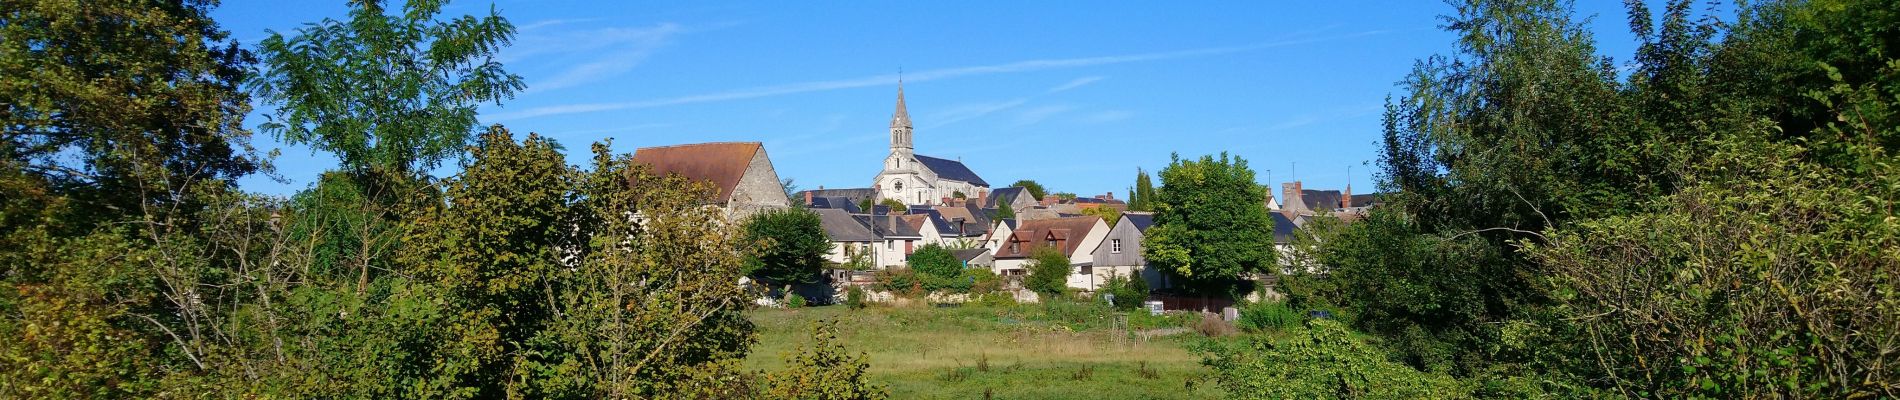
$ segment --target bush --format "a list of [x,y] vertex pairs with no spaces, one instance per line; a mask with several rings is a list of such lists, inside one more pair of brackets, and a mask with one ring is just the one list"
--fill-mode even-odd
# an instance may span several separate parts
[[1270,342],[1256,339],[1239,346],[1210,342],[1200,349],[1206,355],[1202,363],[1212,368],[1215,374],[1213,380],[1233,398],[1290,398],[1307,399],[1330,398],[1469,398],[1468,390],[1457,381],[1447,376],[1422,372],[1389,360],[1384,352],[1362,340],[1354,338],[1352,333],[1336,321],[1314,320],[1305,328],[1295,328],[1292,335]]
[[964,268],[963,263],[947,248],[935,243],[925,245],[915,250],[909,257],[907,263],[911,270],[933,277],[945,279],[953,279],[961,276]]
[[1241,308],[1238,326],[1253,331],[1280,331],[1296,327],[1304,320],[1300,312],[1284,302],[1274,302],[1270,301],[1249,304]]
[[862,309],[866,307],[866,294],[862,288],[856,286],[852,286],[847,289],[846,294],[845,305],[850,309]]
[[783,303],[786,308],[801,308],[808,305],[808,301],[804,296],[800,295],[793,291],[788,287],[785,291],[784,301]]
[[836,321],[821,321],[813,329],[813,341],[809,347],[801,345],[799,350],[786,358],[787,368],[766,375],[766,398],[783,399],[881,399],[889,397],[887,389],[870,381],[867,372],[869,368],[868,357],[861,353],[854,355],[847,352],[837,337]]
[[1039,247],[1032,252],[1029,270],[1029,275],[1025,281],[1025,286],[1031,290],[1049,297],[1060,294],[1067,289],[1067,279],[1072,270],[1069,258],[1065,256],[1058,250],[1048,247]]
[[875,275],[874,287],[878,289],[907,297],[921,297],[924,292],[923,283],[920,276],[908,268],[891,268],[878,271]]
[[1206,314],[1202,314],[1200,318],[1195,322],[1193,327],[1196,332],[1208,337],[1221,337],[1234,335],[1238,333],[1238,329],[1231,323],[1222,319],[1218,315]]
[[991,292],[977,295],[972,301],[974,305],[986,307],[994,307],[998,308],[1013,307],[1019,305],[1014,296],[1004,292]]
[[1117,274],[1110,277],[1103,287],[1102,293],[1113,295],[1112,306],[1119,310],[1127,311],[1138,309],[1147,298],[1149,291],[1145,280],[1138,276],[1126,276]]

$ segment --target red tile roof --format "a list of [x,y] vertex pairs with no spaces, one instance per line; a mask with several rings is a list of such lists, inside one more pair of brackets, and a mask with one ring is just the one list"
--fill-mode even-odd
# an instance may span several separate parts
[[762,148],[760,142],[720,142],[641,148],[636,150],[632,162],[651,166],[656,174],[676,173],[688,179],[710,182],[720,190],[717,199],[722,203],[730,199],[748,168],[751,161]]
[[1006,251],[999,251],[996,258],[1024,258],[1033,253],[1033,249],[1045,245],[1052,238],[1060,242],[1063,255],[1072,257],[1101,218],[1093,216],[1080,216],[1023,221],[1012,234],[1009,241],[1022,243],[1022,254],[1010,254]]

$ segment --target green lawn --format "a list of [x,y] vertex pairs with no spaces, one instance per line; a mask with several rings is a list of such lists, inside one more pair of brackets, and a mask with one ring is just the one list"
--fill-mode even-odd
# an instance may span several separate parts
[[751,319],[760,327],[760,342],[746,361],[749,370],[773,370],[781,368],[783,355],[807,341],[810,323],[823,319],[837,319],[841,336],[850,350],[869,354],[873,379],[889,387],[897,399],[981,399],[986,389],[997,399],[1196,399],[1221,397],[1218,388],[1198,381],[1206,370],[1185,346],[1201,338],[1193,333],[1149,340],[1133,339],[1114,327],[1114,314],[1098,307],[1025,305],[1009,307],[962,307],[958,308],[884,307],[850,310],[840,306],[794,309],[762,309],[751,313]]

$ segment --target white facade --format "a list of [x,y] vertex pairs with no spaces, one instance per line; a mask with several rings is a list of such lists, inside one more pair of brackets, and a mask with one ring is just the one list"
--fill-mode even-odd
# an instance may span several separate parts
[[953,198],[960,194],[967,198],[976,198],[987,195],[988,187],[961,180],[943,178],[921,161],[914,151],[913,128],[906,109],[902,88],[900,84],[896,109],[890,127],[890,153],[885,160],[881,172],[875,177],[872,185],[876,191],[878,200],[895,199],[905,204],[940,204],[944,198]]

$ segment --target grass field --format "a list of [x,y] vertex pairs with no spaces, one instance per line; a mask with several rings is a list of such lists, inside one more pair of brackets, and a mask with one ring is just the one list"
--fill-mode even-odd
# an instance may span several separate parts
[[809,325],[821,319],[837,319],[841,337],[849,350],[869,354],[872,378],[890,388],[894,399],[983,399],[986,389],[996,399],[1196,399],[1221,397],[1218,388],[1198,381],[1206,373],[1198,357],[1186,348],[1201,337],[1192,333],[1148,340],[1135,339],[1115,327],[1114,314],[1098,307],[1028,304],[1019,306],[939,308],[917,307],[873,307],[856,311],[839,306],[792,309],[760,309],[750,315],[762,334],[746,363],[750,370],[782,369],[782,356],[808,340]]

